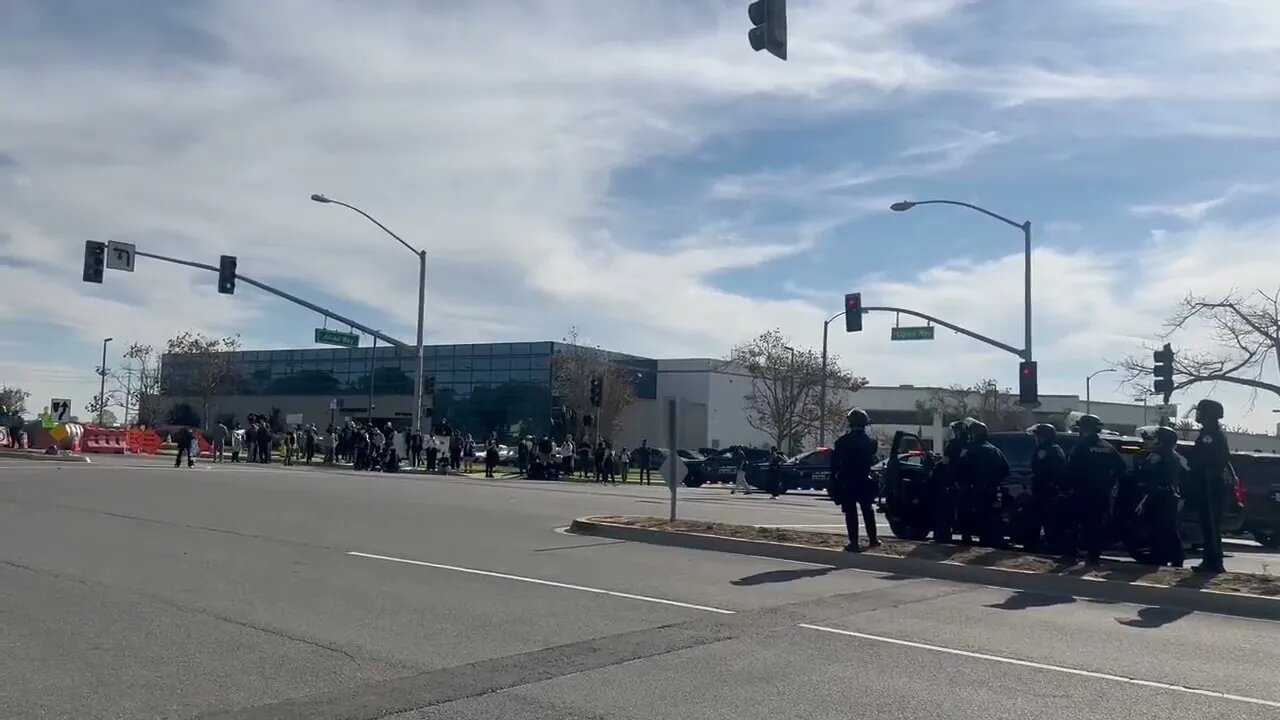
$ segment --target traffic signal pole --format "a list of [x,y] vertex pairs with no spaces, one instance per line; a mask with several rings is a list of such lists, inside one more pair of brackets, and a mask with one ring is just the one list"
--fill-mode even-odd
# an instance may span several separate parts
[[[267,284],[238,273],[234,276],[241,281],[296,304],[335,320],[399,348],[409,348],[408,344],[395,339],[365,325]],[[221,268],[215,266],[136,250],[135,257],[142,257],[219,273]]]

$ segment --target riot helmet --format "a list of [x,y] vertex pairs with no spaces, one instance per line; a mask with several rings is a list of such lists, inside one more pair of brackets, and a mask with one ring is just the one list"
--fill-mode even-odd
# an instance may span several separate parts
[[866,428],[870,423],[868,414],[860,408],[853,408],[848,412],[847,417],[848,424],[850,428]]
[[1157,447],[1171,450],[1176,447],[1179,438],[1177,432],[1172,428],[1165,426],[1161,426],[1156,429],[1154,434]]
[[1030,432],[1036,439],[1039,444],[1046,445],[1053,443],[1056,438],[1056,429],[1052,424],[1046,423],[1041,423],[1032,427]]
[[1104,425],[1102,420],[1097,415],[1087,414],[1079,418],[1076,424],[1077,431],[1082,435],[1095,437],[1099,435]]
[[971,419],[967,424],[966,430],[970,440],[980,442],[985,441],[988,436],[988,427],[983,423],[975,419]]
[[1196,405],[1196,421],[1203,425],[1220,421],[1224,416],[1224,409],[1221,403],[1210,399],[1203,399]]

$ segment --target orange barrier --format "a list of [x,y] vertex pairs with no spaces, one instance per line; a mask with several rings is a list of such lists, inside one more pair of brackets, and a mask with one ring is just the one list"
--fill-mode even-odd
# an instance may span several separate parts
[[124,437],[125,431],[120,429],[92,427],[85,427],[80,439],[80,445],[83,452],[87,453],[110,454],[122,454],[126,451]]
[[125,432],[125,450],[130,453],[155,455],[162,445],[162,440],[156,431],[149,429],[130,429]]

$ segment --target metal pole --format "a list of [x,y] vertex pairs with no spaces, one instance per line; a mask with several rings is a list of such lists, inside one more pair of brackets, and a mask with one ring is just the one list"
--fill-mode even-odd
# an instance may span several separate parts
[[1024,300],[1025,304],[1024,333],[1024,347],[1026,361],[1033,361],[1032,346],[1032,223],[1028,220],[1021,225],[1024,233],[1025,250],[1024,269]]
[[376,335],[373,340],[373,344],[370,355],[369,370],[369,382],[368,405],[368,421],[371,426],[373,425],[373,411],[374,405],[373,401],[374,395],[374,377],[376,369],[375,364],[375,359],[377,343]]
[[424,374],[424,346],[425,287],[426,269],[426,251],[418,251],[420,269],[419,280],[417,330],[416,336],[417,356],[417,365],[413,430],[416,434],[421,428],[423,397],[425,379]]
[[[1086,376],[1086,414],[1091,414],[1091,383],[1092,375]],[[1144,415],[1144,423],[1145,421],[1145,413]]]
[[818,443],[819,447],[825,447],[825,418],[827,386],[828,342],[828,335],[830,320],[825,320],[823,326],[821,358],[819,404],[819,421]]
[[103,342],[102,356],[101,365],[99,369],[100,375],[100,392],[98,398],[99,409],[98,418],[98,423],[100,426],[104,424],[105,408],[105,382],[107,371],[106,367],[107,345],[113,338],[105,338]]

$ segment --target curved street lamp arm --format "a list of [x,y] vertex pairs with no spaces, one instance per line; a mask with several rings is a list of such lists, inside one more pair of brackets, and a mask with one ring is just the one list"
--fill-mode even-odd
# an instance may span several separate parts
[[420,255],[426,252],[412,247],[395,233],[369,214],[357,207],[341,201],[330,198],[326,202],[340,205],[358,213],[373,223],[416,255]]
[[967,202],[950,200],[924,200],[922,201],[913,201],[912,205],[942,204],[953,205],[968,208],[981,213],[1019,229],[1025,229],[1028,223],[1020,223],[984,208]]
[[828,324],[838,318],[847,314],[847,311],[841,311],[824,321],[824,325]]

